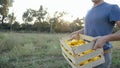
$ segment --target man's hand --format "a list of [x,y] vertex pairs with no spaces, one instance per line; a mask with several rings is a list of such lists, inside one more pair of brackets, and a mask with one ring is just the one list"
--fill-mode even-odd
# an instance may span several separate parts
[[79,33],[79,31],[75,31],[70,34],[71,35],[76,35],[74,34]]
[[[106,35],[107,36],[102,36],[96,37],[94,41],[95,41],[95,45],[94,45],[93,49],[101,48],[107,43],[105,42],[112,41],[116,41],[120,40],[120,30],[116,32],[117,33]],[[116,21],[117,24],[120,29],[120,21]]]
[[[76,39],[76,35],[79,34],[84,34],[84,28],[81,29],[70,34],[71,39]],[[77,36],[77,38],[78,38],[78,37]]]
[[71,39],[78,39],[79,41],[80,37],[79,31],[77,31],[70,34]]
[[105,45],[107,41],[105,36],[99,36],[94,39],[95,43],[93,49],[95,50],[99,48],[101,48]]

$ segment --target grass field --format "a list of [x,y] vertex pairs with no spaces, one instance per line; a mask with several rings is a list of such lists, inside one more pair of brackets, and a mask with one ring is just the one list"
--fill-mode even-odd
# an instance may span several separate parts
[[[32,34],[28,33],[0,33],[0,68],[71,68],[71,67],[64,58],[61,53],[60,45],[59,40],[62,37],[68,35],[66,34],[40,34],[30,33]],[[120,42],[113,42],[114,47],[113,48],[113,56],[112,67],[110,68],[120,68]]]

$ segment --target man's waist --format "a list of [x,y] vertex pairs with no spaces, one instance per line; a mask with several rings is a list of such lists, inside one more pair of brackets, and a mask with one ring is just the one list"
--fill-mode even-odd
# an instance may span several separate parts
[[104,50],[104,54],[111,53],[111,47],[110,49]]

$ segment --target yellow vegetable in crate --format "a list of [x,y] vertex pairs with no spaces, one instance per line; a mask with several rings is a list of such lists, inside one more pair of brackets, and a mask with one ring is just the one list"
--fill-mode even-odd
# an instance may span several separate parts
[[88,54],[94,51],[95,50],[89,49],[91,50],[84,51],[83,54]]
[[93,60],[94,61],[95,61],[101,58],[101,56],[97,56],[91,59]]
[[85,41],[83,40],[78,40],[78,45],[81,46],[79,45],[84,45],[85,43]]
[[71,45],[74,45],[78,43],[78,40],[74,39],[71,41]]
[[71,41],[64,41],[71,47],[77,44],[78,42],[79,41],[74,39]]
[[77,41],[80,43],[84,43],[85,45],[85,41],[81,39]]
[[75,46],[80,46],[85,44],[85,41],[81,39],[79,40],[73,39],[70,41],[65,40],[65,44],[66,42],[70,47]]
[[80,63],[80,66],[84,65],[89,63],[87,59],[86,61]]
[[80,56],[81,57],[85,55],[85,54],[82,53],[77,56]]
[[91,59],[88,60],[89,63],[94,61]]

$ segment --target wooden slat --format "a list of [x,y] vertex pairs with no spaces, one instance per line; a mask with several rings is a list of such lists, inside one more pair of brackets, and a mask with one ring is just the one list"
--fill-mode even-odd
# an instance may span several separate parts
[[94,67],[99,65],[106,62],[105,61],[103,54],[102,56],[101,54],[101,59],[93,62],[92,63],[91,65]]
[[[89,41],[93,41],[94,39],[94,37],[89,36],[82,34],[80,34],[80,39],[84,39]],[[71,40],[70,36],[66,36],[66,37],[61,38],[64,40]],[[72,35],[75,36],[77,35]]]
[[89,63],[82,66],[78,65],[80,66],[77,68],[92,68],[101,64],[105,62],[103,55],[102,54],[100,59],[93,62],[89,62]]
[[60,40],[61,45],[62,45],[68,50],[72,53],[73,53],[73,51],[71,47],[68,46],[70,45],[68,45],[63,41],[65,40]]
[[73,68],[77,68],[76,65],[75,65],[68,59],[64,53],[62,53],[64,57],[67,61],[72,67]]
[[80,38],[90,41],[93,41],[95,39],[93,37],[81,34],[80,33]]
[[92,48],[94,44],[94,42],[92,42],[90,43],[76,47],[73,48],[73,50],[75,54],[82,53],[82,52],[87,50],[92,49]]
[[91,53],[84,56],[80,57],[77,56],[77,60],[78,60],[77,64],[79,64],[79,63],[84,61],[90,59],[99,55],[102,55],[103,54],[103,50],[101,49],[94,51]]
[[91,64],[92,63],[88,63],[88,64],[81,66],[79,64],[78,68],[93,68]]
[[65,50],[62,46],[61,48],[63,53],[66,54],[69,59],[74,63],[76,63],[76,59],[75,56],[70,55],[66,50],[65,52]]

